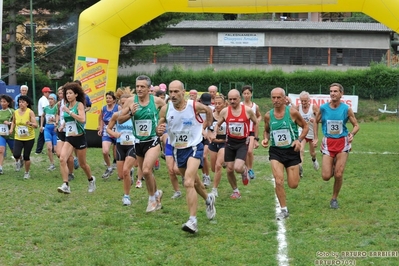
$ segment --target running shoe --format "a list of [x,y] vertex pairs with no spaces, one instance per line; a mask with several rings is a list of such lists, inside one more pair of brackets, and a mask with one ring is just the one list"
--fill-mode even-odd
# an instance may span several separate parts
[[232,199],[240,199],[241,198],[241,194],[238,192],[233,192],[230,197]]
[[206,210],[207,218],[210,220],[214,219],[215,215],[216,217],[215,199],[215,195],[211,193],[209,193],[206,202]]
[[285,210],[281,210],[281,211],[277,216],[277,220],[281,220],[279,221],[286,219],[288,216],[289,218],[289,212]]
[[301,179],[303,176],[303,169],[302,165],[299,165],[299,173]]
[[64,183],[59,187],[57,188],[58,192],[66,194],[70,194],[71,193],[70,188],[70,186],[69,186]]
[[242,178],[242,183],[243,181],[244,186],[248,185],[249,181],[248,174],[248,170],[245,166],[245,169],[243,173],[241,174]]
[[163,192],[162,190],[158,190],[158,197],[156,197],[157,207],[156,205],[156,210],[158,210],[162,209],[162,205],[161,200],[162,200]]
[[29,179],[31,177],[29,172],[25,172],[24,175],[23,179],[24,178],[25,179]]
[[96,179],[93,175],[92,178],[94,180],[90,181],[89,180],[88,188],[88,192],[91,193],[95,191],[96,189],[96,185],[95,183]]
[[21,165],[19,161],[18,160],[15,164],[15,171],[18,171],[19,172],[21,168]]
[[123,206],[127,206],[131,205],[131,201],[129,196],[124,196],[122,199]]
[[209,187],[211,184],[211,180],[210,176],[203,174],[203,183],[205,187]]
[[103,179],[108,179],[113,172],[113,168],[111,167],[109,168],[107,168],[102,176]]
[[339,207],[337,199],[332,199],[330,202],[330,208],[333,209],[338,209]]
[[53,165],[55,164],[51,164],[48,168],[47,170],[50,171],[52,171],[56,169],[57,168]]
[[75,156],[73,162],[74,160],[74,169],[78,169],[80,165],[79,164],[77,156],[76,158]]
[[253,170],[251,169],[248,170],[248,175],[250,179],[255,179],[255,174]]
[[189,219],[184,225],[183,223],[182,230],[193,234],[198,232],[198,228],[197,223],[192,221]]
[[70,181],[74,180],[75,177],[73,173],[69,173],[68,176],[68,181]]
[[150,200],[148,201],[148,205],[146,211],[147,212],[153,212],[157,209],[157,205],[158,205],[156,200],[152,201]]
[[154,168],[155,170],[159,170],[160,166],[159,158],[157,158],[156,163],[155,161]]
[[0,170],[0,175],[4,174],[2,167]]
[[136,184],[136,186],[134,187],[138,188],[142,188],[142,181],[139,179],[137,179]]
[[319,164],[317,160],[316,160],[314,161],[313,162],[313,166],[316,171],[319,170]]
[[212,193],[214,195],[216,196],[214,197],[218,197],[218,192],[217,188],[212,188],[211,194]]
[[172,197],[170,198],[172,199],[176,199],[180,198],[182,194],[181,195],[181,191],[175,191]]

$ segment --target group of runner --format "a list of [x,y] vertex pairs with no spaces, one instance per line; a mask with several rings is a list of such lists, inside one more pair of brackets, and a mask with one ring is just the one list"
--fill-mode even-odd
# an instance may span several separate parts
[[[340,102],[344,88],[336,82],[330,86],[331,101],[320,108],[310,104],[310,95],[306,92],[300,93],[300,106],[290,106],[283,88],[274,88],[271,93],[273,108],[263,116],[265,124],[262,143],[259,138],[259,124],[262,118],[258,105],[252,102],[252,86],[244,86],[240,91],[233,89],[228,92],[227,98],[217,92],[217,87],[212,86],[197,100],[197,91],[190,91],[190,98],[186,100],[184,84],[178,80],[172,81],[168,87],[162,85],[162,91],[168,90],[168,94],[161,98],[156,96],[149,77],[142,75],[137,77],[134,93],[128,88],[106,93],[106,104],[102,109],[99,118],[98,134],[101,135],[104,161],[107,167],[102,178],[108,178],[113,172],[109,154],[113,143],[113,153],[119,178],[123,180],[124,195],[122,199],[123,205],[130,205],[130,190],[132,183],[132,168],[137,167],[138,183],[144,178],[149,197],[146,212],[153,212],[162,208],[163,191],[157,187],[153,169],[160,154],[165,158],[169,176],[174,190],[173,198],[179,198],[182,194],[179,188],[178,175],[182,176],[189,212],[189,220],[181,226],[184,231],[194,233],[198,231],[196,214],[198,201],[197,194],[204,199],[208,219],[213,219],[216,214],[215,203],[222,174],[222,169],[226,168],[227,177],[232,189],[231,199],[240,199],[241,195],[237,185],[236,173],[240,175],[243,184],[247,185],[256,176],[253,167],[253,152],[260,144],[264,147],[269,147],[269,158],[275,183],[275,191],[282,210],[276,219],[283,219],[289,216],[284,192],[284,169],[287,173],[287,183],[290,188],[296,188],[303,173],[302,168],[304,145],[309,142],[310,154],[315,170],[320,169],[315,152],[318,142],[318,123],[322,124],[323,138],[321,148],[323,154],[322,167],[322,178],[327,181],[334,176],[335,180],[330,208],[338,208],[337,196],[342,185],[343,172],[353,137],[359,129],[354,113],[348,106]],[[57,191],[67,194],[71,193],[69,182],[73,179],[73,154],[75,153],[88,181],[88,191],[93,192],[96,188],[96,181],[86,160],[85,115],[85,96],[80,84],[71,81],[58,90],[59,102],[54,99],[50,100],[50,105],[43,118],[58,136],[56,152],[60,159],[60,169],[63,182]],[[15,133],[14,157],[18,166],[24,158],[25,168],[30,166],[27,153],[21,158],[20,150],[28,151],[35,138],[24,139],[38,126],[32,110],[27,112],[29,102],[20,98],[20,108],[14,112],[9,108],[7,98],[2,96],[1,100],[2,110],[0,114],[0,156],[4,151],[7,135]],[[211,194],[205,188],[211,186],[209,167],[214,173]],[[354,129],[349,134],[345,124],[349,119]],[[201,181],[198,172],[203,167],[203,177]],[[55,164],[50,157],[51,167]]]

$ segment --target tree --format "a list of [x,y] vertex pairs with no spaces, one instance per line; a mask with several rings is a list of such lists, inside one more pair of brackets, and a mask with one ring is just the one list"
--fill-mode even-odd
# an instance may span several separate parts
[[344,22],[355,22],[372,23],[377,23],[379,22],[375,20],[369,16],[363,13],[359,13],[355,12],[351,14],[353,15],[352,16],[344,19]]
[[[78,25],[78,17],[81,12],[99,1],[100,0],[75,0],[72,5],[70,1],[62,0],[35,0],[33,4],[34,13],[34,20],[37,25],[37,30],[34,34],[35,41],[35,66],[40,69],[45,73],[60,71],[66,72],[68,76],[72,76],[75,57]],[[28,66],[31,61],[30,54],[26,53],[27,41],[30,47],[29,37],[24,30],[20,30],[28,20],[29,10],[23,9],[30,5],[28,0],[4,0],[3,7],[3,35],[9,36],[3,42],[3,57],[7,63],[2,68],[7,70],[8,84],[17,84],[17,75],[20,68]],[[160,38],[168,26],[178,24],[183,18],[183,14],[179,13],[166,13],[156,18],[129,34],[123,37],[121,41],[120,62],[123,65],[133,65],[147,60],[147,62],[152,60],[154,50],[162,54],[166,54],[177,50],[165,45],[158,48],[154,47],[148,51],[138,52],[132,44],[138,44],[146,40]],[[25,15],[20,11],[24,10],[28,13]]]

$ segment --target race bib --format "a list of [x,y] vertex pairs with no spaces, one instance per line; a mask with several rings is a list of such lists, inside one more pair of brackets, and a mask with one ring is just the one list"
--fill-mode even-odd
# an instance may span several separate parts
[[327,120],[327,133],[333,135],[338,135],[342,133],[343,131],[343,121],[341,120]]
[[78,134],[77,126],[76,121],[69,121],[71,122],[66,122],[65,126],[66,134],[67,138],[69,136],[74,136]]
[[138,120],[136,121],[135,122],[135,129],[137,136],[143,137],[150,136],[152,129],[152,121],[150,120]]
[[133,145],[134,143],[134,136],[132,131],[130,130],[123,130],[125,131],[121,131],[120,142],[121,145]]
[[27,126],[17,126],[17,135],[20,137],[25,137],[29,136],[29,131]]
[[9,134],[9,130],[8,125],[2,124],[0,124],[0,135],[3,136],[8,136]]
[[218,128],[217,135],[226,135],[226,124],[224,121],[221,126]]
[[236,136],[240,137],[244,137],[244,123],[232,122],[234,123],[229,123],[229,130],[230,134]]
[[175,143],[175,148],[184,148],[188,147],[189,131],[179,131],[175,133],[176,138]]
[[47,114],[45,115],[46,123],[49,124],[53,124],[55,121],[55,116],[51,114]]
[[[107,131],[107,125],[104,125],[103,128],[103,136],[108,136],[112,138],[114,138],[108,134]],[[114,132],[116,131],[116,125],[114,125],[111,130]]]
[[290,133],[288,129],[281,129],[279,130],[275,130],[272,132],[275,145],[279,147],[290,145],[292,142]]

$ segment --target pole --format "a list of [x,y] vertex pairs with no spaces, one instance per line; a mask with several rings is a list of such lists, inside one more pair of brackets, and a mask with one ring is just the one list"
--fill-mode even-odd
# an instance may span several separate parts
[[[0,25],[4,25],[2,24],[3,16],[3,1],[1,1],[0,4]],[[2,46],[1,44],[0,46],[0,78],[1,80],[2,68]],[[1,32],[0,39],[0,43],[2,44],[2,35],[3,35]]]
[[34,41],[33,22],[33,5],[32,0],[30,0],[30,25],[31,43],[31,58],[32,76],[32,87],[33,97],[33,101],[36,105],[36,96],[35,77],[35,72],[34,53]]

